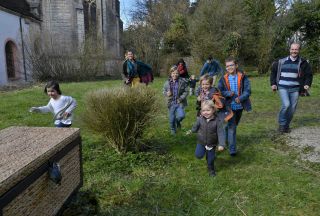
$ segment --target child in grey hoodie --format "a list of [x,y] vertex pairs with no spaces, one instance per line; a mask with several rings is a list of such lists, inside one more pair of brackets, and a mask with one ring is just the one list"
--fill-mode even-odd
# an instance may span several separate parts
[[186,133],[189,134],[192,132],[197,132],[197,144],[195,152],[195,156],[199,159],[203,158],[205,154],[206,156],[209,175],[213,177],[216,175],[214,165],[215,153],[215,149],[218,145],[217,151],[223,151],[225,146],[225,140],[223,124],[223,119],[217,118],[216,113],[216,109],[212,100],[204,100],[201,105],[201,115],[197,119],[196,123],[193,126],[191,130]]

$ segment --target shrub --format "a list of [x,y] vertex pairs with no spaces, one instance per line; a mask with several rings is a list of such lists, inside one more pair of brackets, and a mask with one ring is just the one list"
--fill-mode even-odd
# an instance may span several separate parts
[[144,132],[155,118],[158,108],[158,99],[155,90],[141,85],[142,86],[136,88],[122,87],[107,89],[102,89],[88,93],[86,96],[85,106],[85,110],[82,118],[87,127],[106,138],[106,144],[114,148],[117,152],[122,153],[132,150],[138,151],[141,146],[141,142],[138,141],[142,136]]
[[41,39],[30,40],[26,45],[26,62],[29,71],[32,71],[32,78],[37,81],[57,80],[58,81],[74,81],[93,80],[99,75],[105,75],[105,67],[106,61],[110,60],[110,56],[108,55],[103,47],[102,39],[97,38],[90,35],[84,41],[79,48],[69,50],[69,48],[64,46],[64,43],[60,44],[55,37],[48,33],[43,35]]

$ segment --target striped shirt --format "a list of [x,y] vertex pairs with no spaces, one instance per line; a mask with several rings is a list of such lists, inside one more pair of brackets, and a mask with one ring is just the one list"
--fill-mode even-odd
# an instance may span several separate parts
[[230,85],[230,90],[234,92],[235,93],[232,99],[231,105],[231,109],[234,110],[244,109],[243,108],[242,106],[241,103],[237,103],[235,102],[235,98],[237,98],[239,94],[238,89],[238,76],[236,75],[229,75],[228,78]]
[[283,64],[281,67],[281,72],[279,82],[279,87],[286,88],[286,89],[299,88],[299,82],[298,78],[299,72],[299,58],[298,58],[293,61],[289,56],[288,58]]

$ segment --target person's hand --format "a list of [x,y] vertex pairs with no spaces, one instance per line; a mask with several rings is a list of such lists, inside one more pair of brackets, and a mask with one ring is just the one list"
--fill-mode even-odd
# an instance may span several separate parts
[[277,86],[276,85],[272,85],[271,87],[272,91],[276,92],[275,91],[277,90]]
[[304,85],[304,89],[307,90],[310,88],[308,85]]
[[240,102],[240,100],[238,96],[236,99],[235,97],[235,102],[239,104]]
[[29,112],[40,112],[40,109],[37,107],[31,107],[29,110]]
[[235,93],[233,91],[230,93],[230,97],[234,96]]
[[63,119],[64,119],[68,118],[71,114],[72,113],[64,112],[63,115]]
[[169,90],[167,93],[167,95],[168,97],[172,95],[172,92]]
[[189,130],[185,132],[187,133],[186,134],[187,136],[191,134],[192,132],[193,131]]
[[218,146],[217,150],[220,152],[224,150],[224,147],[222,146]]
[[201,101],[201,96],[200,95],[197,97],[197,101]]
[[181,100],[179,99],[177,99],[177,103],[180,104],[181,102]]

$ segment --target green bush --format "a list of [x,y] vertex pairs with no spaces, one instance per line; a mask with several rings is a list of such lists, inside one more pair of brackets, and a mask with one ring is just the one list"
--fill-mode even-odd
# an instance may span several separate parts
[[82,119],[88,128],[100,134],[106,138],[106,144],[114,148],[117,152],[122,153],[129,151],[138,151],[141,146],[141,142],[139,142],[144,132],[155,118],[158,109],[159,111],[158,100],[155,90],[143,85],[136,88],[122,87],[106,89],[102,89],[88,93],[86,96],[85,109]]

